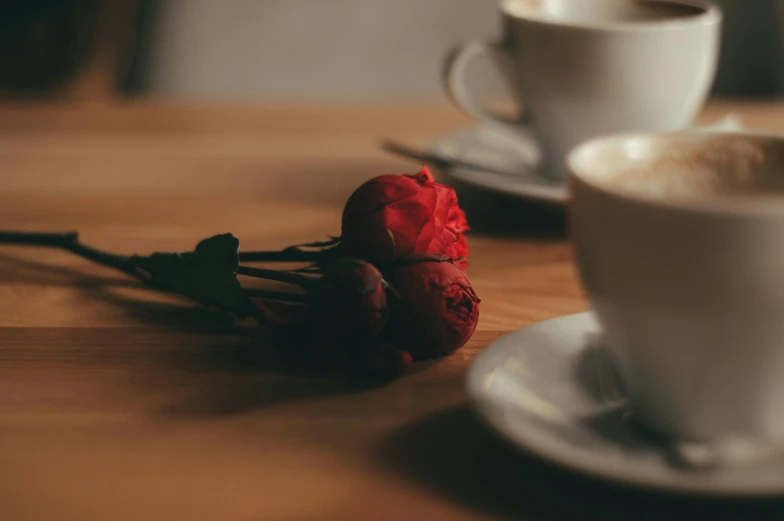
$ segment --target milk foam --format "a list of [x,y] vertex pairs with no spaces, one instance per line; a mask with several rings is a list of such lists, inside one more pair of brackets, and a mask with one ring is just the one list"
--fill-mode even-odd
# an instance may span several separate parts
[[784,146],[773,139],[733,134],[717,134],[697,139],[681,141],[661,136],[627,141],[623,147],[609,147],[595,152],[590,159],[587,177],[606,188],[630,194],[656,198],[705,198],[719,196],[784,195]]

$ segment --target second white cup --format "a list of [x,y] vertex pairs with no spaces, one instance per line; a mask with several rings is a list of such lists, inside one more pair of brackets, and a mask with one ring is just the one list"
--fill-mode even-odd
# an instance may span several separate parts
[[[563,0],[503,0],[501,6],[504,29],[502,41],[495,43],[470,42],[454,49],[445,59],[443,79],[446,91],[456,104],[477,119],[514,127],[529,127],[537,137],[546,165],[544,174],[554,178],[564,178],[567,152],[582,142],[597,136],[633,131],[669,131],[682,129],[692,123],[709,93],[717,67],[721,18],[721,12],[714,4],[701,0],[655,1],[604,0],[595,5],[600,11],[585,8],[592,3],[580,0],[581,9],[570,10]],[[511,85],[522,110],[519,118],[505,118],[488,111],[468,89],[466,81],[471,61],[482,55],[492,58]]]

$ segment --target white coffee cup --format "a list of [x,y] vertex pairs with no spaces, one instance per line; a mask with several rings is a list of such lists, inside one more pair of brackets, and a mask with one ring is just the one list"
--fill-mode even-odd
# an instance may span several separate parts
[[[445,90],[456,104],[477,119],[505,125],[511,129],[530,128],[539,141],[541,154],[549,164],[543,171],[549,176],[560,179],[565,175],[564,159],[567,152],[580,143],[596,136],[633,131],[668,131],[686,128],[693,120],[708,95],[717,67],[721,13],[715,5],[703,0],[652,1],[618,0],[503,0],[500,5],[503,22],[503,37],[499,43],[466,43],[451,51],[445,60],[443,75]],[[474,98],[466,83],[470,63],[480,55],[490,56],[510,84],[514,95],[522,110],[520,117],[511,119],[494,114]]]
[[654,428],[678,440],[717,442],[728,440],[784,440],[784,137],[690,131],[673,133],[626,135],[596,139],[579,147],[569,155],[571,201],[570,225],[582,281],[602,328],[607,347],[615,359],[630,394],[632,413]]

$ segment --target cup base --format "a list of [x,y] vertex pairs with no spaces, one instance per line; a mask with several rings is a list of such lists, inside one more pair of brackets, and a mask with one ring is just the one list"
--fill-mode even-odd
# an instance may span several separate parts
[[648,440],[652,443],[665,447],[672,463],[677,465],[695,470],[705,470],[752,465],[780,454],[784,454],[784,439],[770,439],[747,437],[728,437],[711,441],[679,439],[654,426],[639,415],[633,414],[633,408],[630,403],[624,418],[628,421],[630,426],[639,436]]

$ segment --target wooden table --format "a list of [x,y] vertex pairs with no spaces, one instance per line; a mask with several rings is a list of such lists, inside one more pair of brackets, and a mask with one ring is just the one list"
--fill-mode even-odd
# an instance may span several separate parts
[[[230,335],[224,318],[179,300],[140,289],[120,275],[64,253],[8,246],[0,249],[0,521],[312,520],[643,519],[685,519],[697,512],[717,518],[776,515],[779,505],[702,503],[623,490],[563,473],[509,449],[481,426],[466,408],[462,377],[476,352],[500,335],[530,323],[586,309],[563,233],[563,213],[460,189],[473,224],[471,280],[482,300],[480,327],[471,342],[453,356],[417,367],[404,378],[378,389],[352,393],[336,382],[285,375],[273,369],[246,338]],[[34,230],[78,229],[88,244],[123,253],[187,249],[209,234],[232,231],[247,249],[276,248],[338,232],[339,212],[347,196],[362,180],[386,172],[415,172],[418,166],[384,155],[377,147],[380,137],[394,137],[422,147],[438,135],[469,122],[450,108],[412,105],[379,107],[195,108],[133,104],[113,106],[0,106],[0,227]],[[706,120],[736,109],[749,126],[784,130],[784,105],[715,103],[706,111]]]

